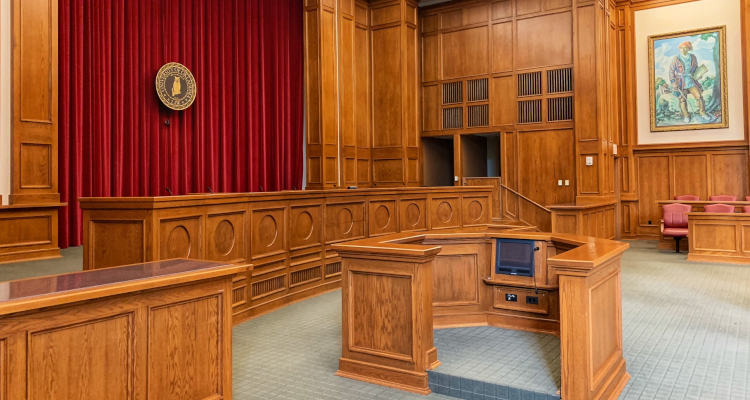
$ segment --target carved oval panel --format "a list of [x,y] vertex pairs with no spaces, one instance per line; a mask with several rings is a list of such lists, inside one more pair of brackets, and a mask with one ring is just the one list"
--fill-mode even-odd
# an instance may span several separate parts
[[227,220],[222,220],[217,226],[214,237],[215,248],[218,254],[226,256],[231,252],[235,243],[235,235],[234,228],[231,222]]
[[407,206],[405,215],[407,224],[410,226],[416,226],[420,222],[421,216],[421,211],[418,205],[414,203],[412,203]]
[[344,234],[348,234],[352,230],[353,224],[353,216],[351,211],[347,208],[343,208],[339,211],[338,218],[338,225],[340,232]]
[[378,228],[383,229],[387,227],[390,221],[390,212],[385,205],[380,205],[376,210],[374,214],[374,222]]
[[166,259],[177,258],[185,258],[189,257],[191,249],[191,244],[189,232],[184,226],[180,225],[174,227],[168,236],[166,253],[167,255]]
[[468,216],[471,221],[477,221],[481,219],[483,215],[483,208],[482,204],[478,201],[474,200],[469,204],[468,209]]
[[298,239],[303,241],[308,240],[311,236],[313,232],[314,225],[313,224],[313,219],[310,213],[305,211],[298,215],[294,228],[293,228],[296,236]]
[[451,206],[448,202],[444,201],[438,205],[437,209],[436,214],[439,220],[444,223],[448,223],[452,218],[452,213],[453,211]]
[[260,244],[266,247],[269,247],[273,245],[277,239],[278,233],[276,220],[270,215],[265,215],[261,220],[258,229],[259,240]]

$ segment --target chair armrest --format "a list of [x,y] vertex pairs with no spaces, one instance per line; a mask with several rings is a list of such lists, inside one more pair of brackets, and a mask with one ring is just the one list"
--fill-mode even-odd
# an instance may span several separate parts
[[664,229],[664,221],[662,218],[660,221],[660,231],[663,235]]

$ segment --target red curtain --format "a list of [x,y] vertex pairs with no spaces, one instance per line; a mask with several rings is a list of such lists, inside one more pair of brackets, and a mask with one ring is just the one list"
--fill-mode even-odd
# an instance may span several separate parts
[[[69,205],[61,210],[59,235],[61,247],[81,245],[82,239],[82,219],[77,198],[93,196],[168,196],[167,187],[174,195],[203,192],[239,192],[301,188],[303,159],[302,150],[303,5],[301,0],[59,0],[59,93],[60,97],[59,154],[59,178],[61,199]],[[180,62],[192,71],[197,83],[197,100],[185,111],[172,111],[162,105],[155,91],[155,77],[160,67],[167,62]]]

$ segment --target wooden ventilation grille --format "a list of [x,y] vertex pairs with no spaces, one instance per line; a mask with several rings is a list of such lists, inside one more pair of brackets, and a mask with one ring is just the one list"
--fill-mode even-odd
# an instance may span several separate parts
[[478,101],[485,101],[489,99],[488,86],[488,78],[472,80],[467,81],[467,100],[471,102]]
[[547,71],[547,93],[551,94],[558,93],[573,92],[572,79],[572,68],[564,68],[562,69],[551,70]]
[[315,267],[301,270],[290,273],[290,287],[294,287],[322,279],[322,269],[320,265]]
[[548,111],[548,122],[559,121],[567,121],[573,119],[573,97],[560,97],[558,98],[551,98],[547,99],[548,103],[547,107]]
[[447,108],[443,109],[443,129],[448,129],[463,128],[463,107],[455,107],[453,108]]
[[517,87],[519,97],[542,95],[542,74],[540,70],[536,72],[524,73],[517,75],[518,83]]
[[489,104],[484,104],[482,105],[476,105],[468,107],[468,127],[478,127],[489,126]]
[[342,267],[341,262],[333,262],[335,263],[326,264],[325,269],[325,276],[328,277],[341,274],[342,270]]
[[236,307],[245,303],[246,301],[246,293],[247,285],[242,285],[232,290],[232,307]]
[[281,275],[276,277],[256,282],[252,284],[252,300],[260,298],[285,290],[285,275]]
[[538,99],[534,100],[518,101],[518,121],[520,124],[529,123],[538,123],[542,122],[542,99]]
[[463,82],[452,82],[450,83],[445,83],[442,85],[443,91],[443,104],[452,104],[461,103],[463,100]]

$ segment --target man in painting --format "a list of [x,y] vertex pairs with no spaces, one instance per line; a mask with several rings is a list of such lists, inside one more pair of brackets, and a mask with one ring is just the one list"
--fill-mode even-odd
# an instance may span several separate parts
[[698,68],[698,64],[696,56],[692,54],[693,48],[691,41],[685,41],[678,45],[679,53],[673,59],[669,71],[669,77],[674,89],[679,95],[679,102],[684,122],[689,123],[691,119],[688,110],[688,105],[687,98],[688,94],[693,96],[698,107],[700,117],[706,121],[710,121],[711,118],[706,114],[705,106],[705,102],[702,97],[703,89],[700,83],[693,77]]

